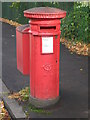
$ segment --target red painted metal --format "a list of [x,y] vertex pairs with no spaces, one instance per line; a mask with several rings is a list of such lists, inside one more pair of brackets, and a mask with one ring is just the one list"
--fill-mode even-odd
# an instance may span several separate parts
[[25,75],[29,75],[30,71],[29,70],[29,48],[30,50],[29,45],[29,28],[30,30],[28,23],[27,25],[23,25],[16,28],[16,40],[17,54],[17,68],[21,73]]
[[[24,11],[24,16],[30,18],[30,22],[29,20],[30,26],[30,31],[29,29],[30,35],[30,91],[31,97],[42,100],[47,100],[52,99],[52,100],[58,97],[59,97],[59,63],[60,45],[60,32],[61,34],[60,27],[60,22],[61,24],[60,18],[62,18],[66,16],[66,12],[59,9],[47,7],[42,7],[38,8],[34,8]],[[52,38],[49,37],[53,37],[53,48],[53,52],[49,53],[50,52],[42,53],[42,46],[44,48],[42,45],[42,42],[44,38],[45,40],[47,36],[47,40],[51,40]]]
[[63,18],[66,16],[66,11],[61,10],[56,8],[46,7],[37,7],[35,8],[29,9],[24,11],[24,16],[28,18],[32,18],[36,19],[34,18],[45,19],[45,18],[49,19],[49,18],[53,19],[60,18],[58,19]]

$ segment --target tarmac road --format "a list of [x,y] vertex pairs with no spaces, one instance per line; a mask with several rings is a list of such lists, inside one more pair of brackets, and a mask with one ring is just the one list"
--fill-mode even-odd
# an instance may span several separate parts
[[0,79],[2,76],[2,23],[0,21]]
[[[75,54],[70,54],[70,52],[66,49],[64,45],[61,45],[61,49],[60,68],[60,96],[62,96],[62,98],[59,104],[58,103],[58,108],[54,110],[52,115],[48,116],[50,117],[65,118],[84,118],[88,117],[88,57],[84,56],[80,56]],[[24,76],[17,70],[16,65],[16,42],[15,31],[15,27],[8,25],[10,24],[3,23],[2,26],[2,33],[3,31],[2,38],[2,77],[3,81],[10,91],[18,91],[22,88],[29,85],[29,76]],[[46,117],[46,116],[35,114],[37,113],[30,113],[30,116],[33,117]]]
[[2,62],[3,60],[2,65],[2,77],[5,84],[6,82],[6,86],[12,91],[19,91],[19,90],[27,85],[29,85],[29,76],[24,76],[17,70],[16,65],[17,67],[16,62],[16,43],[15,39],[16,41],[15,31],[15,27],[9,25],[5,23],[3,23],[2,26],[2,32],[3,30],[2,39]]

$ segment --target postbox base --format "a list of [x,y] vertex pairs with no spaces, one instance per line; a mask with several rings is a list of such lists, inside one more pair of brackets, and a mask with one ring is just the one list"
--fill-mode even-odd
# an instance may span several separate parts
[[59,101],[60,97],[58,96],[57,98],[53,99],[42,100],[40,99],[35,98],[30,95],[29,100],[31,104],[38,108],[43,108],[48,107],[52,105],[53,105]]

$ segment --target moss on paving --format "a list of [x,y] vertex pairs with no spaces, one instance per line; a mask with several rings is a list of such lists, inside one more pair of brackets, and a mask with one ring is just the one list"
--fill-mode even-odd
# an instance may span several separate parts
[[[37,108],[32,105],[29,103],[28,105],[24,105],[24,107],[23,108],[27,116],[30,112],[30,111],[42,114],[50,115],[51,113],[51,111],[46,110],[42,108]],[[27,107],[27,106],[28,106],[29,107]],[[27,109],[27,112],[26,110]]]
[[[9,95],[8,98],[13,99],[14,99],[18,100],[19,104],[21,102],[23,102],[24,106],[23,109],[24,107],[24,112],[27,107],[28,111],[24,113],[26,113],[26,115],[28,115],[30,111],[36,112],[36,113],[49,114],[47,115],[51,114],[51,112],[43,109],[41,108],[37,108],[30,104],[29,97],[30,92],[30,88],[28,87],[25,88],[16,93],[14,93]],[[29,104],[27,104],[28,101]],[[26,104],[26,105],[25,106],[25,104]]]

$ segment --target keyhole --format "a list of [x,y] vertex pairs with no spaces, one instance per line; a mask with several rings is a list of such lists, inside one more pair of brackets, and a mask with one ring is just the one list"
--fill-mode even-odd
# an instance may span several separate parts
[[56,62],[57,64],[57,59]]

